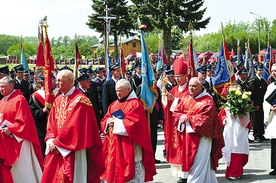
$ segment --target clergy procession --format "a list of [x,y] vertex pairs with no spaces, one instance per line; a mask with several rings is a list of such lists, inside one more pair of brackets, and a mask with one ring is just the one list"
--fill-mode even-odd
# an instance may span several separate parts
[[[156,145],[162,143],[162,153],[169,168],[167,170],[169,175],[177,178],[177,183],[218,183],[216,173],[222,159],[227,165],[223,173],[226,180],[245,182],[247,178],[244,174],[244,166],[248,163],[250,151],[249,143],[263,144],[270,140],[271,153],[263,155],[271,158],[271,164],[266,166],[272,178],[276,173],[276,64],[271,61],[269,47],[264,61],[253,60],[248,45],[245,55],[238,47],[237,60],[230,56],[224,34],[216,62],[199,62],[194,52],[192,36],[188,45],[188,52],[171,58],[171,64],[168,64],[161,46],[156,64],[150,60],[145,39],[146,26],[140,24],[141,38],[141,59],[135,59],[133,65],[128,65],[122,56],[116,61],[107,59],[104,67],[94,66],[84,67],[80,65],[80,54],[76,43],[76,61],[74,66],[62,66],[54,64],[46,25],[39,43],[36,66],[31,70],[26,60],[10,69],[8,65],[0,68],[0,126],[1,130],[0,141],[0,183],[101,183],[139,183],[155,181],[155,177],[158,171],[156,166],[162,162],[156,154],[160,153]],[[161,130],[164,134],[164,142],[158,140],[158,134]]]

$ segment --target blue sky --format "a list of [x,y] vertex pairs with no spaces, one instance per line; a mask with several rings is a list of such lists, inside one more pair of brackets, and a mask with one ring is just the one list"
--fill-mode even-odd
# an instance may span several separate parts
[[[88,17],[92,12],[91,6],[92,2],[91,0],[26,0],[22,1],[14,0],[9,0],[1,3],[0,20],[0,34],[4,34],[21,36],[37,36],[38,22],[46,15],[48,16],[49,32],[49,38],[57,37],[66,35],[73,38],[75,34],[92,36],[94,35],[99,36],[99,34],[88,28],[86,24]],[[229,21],[243,21],[252,23],[258,16],[250,14],[250,12],[258,13],[261,17],[265,17],[270,21],[276,19],[275,13],[276,1],[274,0],[205,0],[204,7],[207,7],[205,17],[211,17],[211,20],[207,28],[195,34],[201,34],[215,32],[221,27],[221,21],[224,25]]]

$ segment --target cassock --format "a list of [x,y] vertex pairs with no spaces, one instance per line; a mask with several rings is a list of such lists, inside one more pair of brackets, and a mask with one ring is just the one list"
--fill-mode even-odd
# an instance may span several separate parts
[[70,91],[66,94],[59,95],[55,100],[48,118],[47,131],[45,141],[53,141],[60,153],[56,154],[46,149],[45,167],[43,174],[41,183],[57,183],[55,182],[77,183],[90,182],[88,183],[100,182],[99,176],[104,170],[102,154],[102,145],[96,119],[92,105],[89,99],[75,87],[72,87]]
[[[102,131],[106,133],[104,141],[104,151],[105,165],[106,169],[101,178],[106,181],[111,183],[124,183],[134,179],[137,164],[144,167],[144,181],[152,181],[153,177],[156,173],[154,158],[151,143],[148,123],[144,109],[141,102],[137,98],[133,90],[126,100],[122,101],[121,102],[117,100],[110,105],[107,112],[105,116],[101,122]],[[126,135],[120,135],[113,133],[113,128],[110,128],[108,133],[106,129],[107,124],[107,120],[113,116],[117,113],[118,109],[123,113],[124,118],[120,121],[124,127],[126,131]],[[114,122],[114,130],[115,128],[116,121]]]
[[[213,100],[211,96],[204,90],[199,95],[193,98],[188,95],[182,98],[179,104],[175,110],[173,114],[173,118],[178,124],[178,128],[177,133],[180,133],[180,151],[179,155],[182,167],[182,171],[188,172],[188,177],[187,181],[192,182],[196,180],[199,182],[216,182],[215,174],[213,170],[216,170],[218,166],[218,161],[222,156],[222,152],[221,150],[224,144],[221,127],[220,127],[218,119],[217,110]],[[179,120],[182,114],[187,114],[188,120],[184,126],[180,128],[181,124]]]
[[11,183],[15,182],[30,183],[35,183],[40,181],[42,174],[43,163],[43,159],[39,141],[34,121],[31,112],[29,108],[28,103],[20,91],[21,90],[15,90],[9,95],[4,97],[0,102],[0,126],[4,125],[7,126],[9,131],[14,135],[8,136],[3,133],[0,133],[0,173],[1,183]]

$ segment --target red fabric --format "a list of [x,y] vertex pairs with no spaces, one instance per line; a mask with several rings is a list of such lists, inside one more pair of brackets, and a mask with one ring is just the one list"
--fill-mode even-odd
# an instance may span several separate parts
[[175,76],[176,75],[184,74],[188,74],[188,67],[184,60],[184,58],[176,58],[173,63],[173,68]]
[[65,97],[60,95],[56,98],[48,118],[47,132],[45,140],[52,138],[54,138],[53,143],[57,146],[72,152],[64,158],[59,154],[55,154],[51,152],[45,157],[45,168],[43,174],[41,183],[55,183],[61,181],[71,183],[73,182],[75,153],[73,152],[87,149],[88,177],[89,183],[100,182],[99,176],[104,171],[104,164],[102,154],[102,144],[93,107],[89,99],[82,93],[79,90],[75,89],[72,95]]
[[119,109],[123,111],[125,117],[123,120],[124,125],[126,129],[128,136],[117,135],[112,133],[112,128],[106,135],[104,141],[104,151],[105,165],[106,169],[101,178],[108,182],[117,183],[122,183],[127,182],[134,178],[135,174],[134,147],[134,143],[138,144],[142,149],[143,158],[143,162],[145,169],[145,181],[152,181],[153,177],[156,173],[156,169],[154,160],[154,156],[151,144],[149,128],[147,120],[144,109],[140,101],[136,98],[132,99],[129,99],[123,102],[116,101],[112,103],[109,107],[107,112],[105,116],[101,122],[102,131],[105,131],[106,123],[107,119],[112,117],[112,113]]
[[[170,106],[171,108],[172,101],[168,100],[168,104],[164,109],[165,116],[164,131],[165,141],[166,157],[167,161],[172,164],[182,164],[182,162],[180,154],[182,148],[181,145],[181,138],[182,138],[180,133],[178,133],[177,128],[178,123],[175,121],[171,111],[170,110]],[[186,87],[182,92],[178,92],[178,86],[175,86],[170,92],[173,96],[177,98],[181,98],[188,94],[188,83]]]
[[55,99],[55,97],[52,90],[52,76],[54,73],[54,60],[52,56],[52,54],[50,42],[48,36],[46,36],[45,51],[45,69],[44,73],[45,81],[44,85],[45,95],[45,105],[47,108],[51,108],[53,103]]
[[[218,166],[218,161],[222,156],[222,152],[221,150],[224,146],[224,142],[222,134],[222,130],[220,126],[218,121],[218,117],[215,105],[213,99],[209,95],[205,95],[201,97],[196,99],[189,97],[182,98],[182,99],[174,113],[175,119],[178,122],[181,115],[186,114],[188,115],[188,120],[195,133],[185,133],[185,131],[182,133],[184,141],[189,143],[181,145],[184,147],[182,153],[182,161],[183,159],[182,170],[185,171],[189,171],[191,167],[198,148],[200,137],[203,136],[208,138],[212,138],[212,148],[211,153],[212,167],[215,171]],[[186,159],[184,158],[188,158],[188,164]]]
[[[5,119],[12,123],[12,125],[8,127],[9,131],[16,136],[32,143],[35,153],[40,164],[41,168],[43,168],[43,158],[36,128],[30,109],[26,100],[20,91],[21,90],[15,90],[10,96],[7,101],[4,97],[0,102],[0,115],[1,113],[0,122],[1,126]],[[1,171],[8,171],[19,157],[21,146],[23,142],[19,143],[14,137],[12,138],[9,136],[4,135],[4,133],[0,133],[0,144],[1,148],[0,157],[0,166]]]
[[[44,96],[41,96],[40,92],[42,91],[37,91],[33,93],[34,97],[43,105],[45,104],[45,98],[42,97]],[[43,91],[44,91],[44,90],[43,89]]]
[[190,72],[192,77],[196,77],[196,73],[194,60],[193,51],[193,45],[192,38],[189,43],[188,52],[188,60],[187,64],[191,71]]
[[229,168],[227,165],[226,169],[226,173],[225,177],[227,178],[232,177],[240,177],[243,173],[243,167],[247,164],[248,160],[248,155],[246,154],[239,154],[231,153],[231,162]]

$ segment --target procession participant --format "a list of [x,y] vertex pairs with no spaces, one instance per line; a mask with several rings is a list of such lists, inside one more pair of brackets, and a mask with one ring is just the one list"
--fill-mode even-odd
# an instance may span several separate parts
[[264,136],[264,115],[263,106],[264,96],[267,89],[267,83],[263,77],[262,79],[263,71],[264,73],[264,68],[262,64],[258,64],[255,68],[255,70],[256,76],[252,78],[249,82],[250,86],[250,90],[252,93],[251,98],[255,109],[256,110],[251,113],[252,117],[253,129],[254,142],[261,142],[264,140],[266,140]]
[[165,147],[166,159],[171,166],[172,175],[176,177],[180,177],[178,183],[186,182],[187,173],[183,172],[181,167],[182,161],[180,156],[181,148],[180,135],[177,131],[177,124],[172,117],[172,115],[179,102],[181,98],[188,94],[188,67],[185,62],[181,59],[176,59],[173,64],[174,72],[174,77],[177,83],[177,85],[168,92],[164,85],[162,89],[162,101],[164,112],[165,119],[164,124]]
[[0,81],[0,92],[4,97],[0,102],[0,127],[2,132],[0,135],[0,178],[1,182],[6,183],[16,182],[25,183],[35,183],[40,182],[42,174],[43,163],[43,159],[39,141],[36,129],[28,103],[20,91],[14,89],[14,80],[8,76],[4,76]]
[[[229,107],[228,107],[221,110],[219,114],[219,118],[224,130],[223,129],[223,134],[225,145],[222,150],[225,160],[227,164],[226,170],[225,177],[230,180],[236,180],[240,179],[243,173],[243,167],[247,164],[248,160],[249,153],[249,149],[248,132],[251,127],[250,118],[249,112],[242,115],[238,115],[230,111]],[[243,96],[244,99],[250,100],[249,94],[245,94],[246,91],[242,91],[237,83],[232,83],[229,87],[229,91],[236,95]],[[250,105],[252,104],[247,104]]]
[[133,182],[143,182],[152,181],[156,172],[149,131],[149,127],[143,105],[138,99],[134,91],[132,91],[129,81],[122,79],[116,83],[116,93],[119,99],[115,101],[109,106],[107,113],[101,122],[102,131],[105,133],[104,143],[104,151],[105,165],[106,169],[101,178],[109,183],[114,182],[118,183]]
[[[268,85],[267,90],[264,96],[263,108],[264,110],[264,122],[265,122],[267,126],[265,130],[265,137],[271,140],[271,169],[274,169],[268,174],[271,175],[276,175],[276,132],[275,134],[276,128],[276,101],[270,101],[270,103],[267,102],[268,97],[276,93],[276,80]],[[272,75],[276,76],[276,63],[274,63],[271,68],[271,75]]]
[[30,93],[31,95],[30,90],[28,82],[23,79],[24,74],[22,73],[24,73],[24,69],[22,65],[17,65],[19,66],[14,67],[16,74],[15,80],[14,78],[15,89],[20,89],[20,90],[25,98],[26,98],[27,101],[29,101]]
[[103,113],[104,115],[107,111],[109,105],[113,102],[118,99],[116,93],[115,89],[115,85],[120,78],[121,76],[121,69],[119,64],[115,63],[116,64],[112,64],[109,69],[112,73],[112,77],[104,82],[102,89],[102,103]]
[[45,167],[43,174],[41,183],[53,183],[60,182],[77,183],[100,182],[99,175],[103,172],[104,168],[102,154],[102,145],[93,108],[89,99],[82,93],[74,87],[74,77],[72,72],[68,70],[60,70],[56,79],[56,87],[62,94],[57,97],[54,102],[48,117],[47,130],[45,141],[47,145],[46,150]]
[[[42,87],[38,90],[33,93],[30,97],[29,104],[35,123],[38,134],[39,139],[43,155],[45,155],[46,145],[45,141],[44,141],[46,134],[46,130],[47,124],[48,114],[50,110],[46,107],[45,106],[45,91],[43,85],[44,87],[44,77],[39,77],[38,76],[37,81],[41,81]],[[55,97],[58,93],[58,92],[54,87],[55,79],[53,75],[52,80],[52,87],[54,95]]]
[[98,95],[96,87],[97,85],[95,82],[91,81],[88,75],[86,74],[84,74],[77,78],[78,85],[77,88],[88,97],[91,102],[93,106],[96,117],[99,130],[100,130],[100,121],[102,118],[101,104],[98,98]]
[[215,172],[218,166],[218,161],[222,156],[222,152],[221,150],[224,145],[224,143],[221,129],[219,124],[216,106],[211,96],[204,89],[202,80],[197,77],[192,77],[189,82],[189,94],[182,97],[180,102],[173,114],[174,119],[178,124],[178,133],[181,133],[180,144],[180,157],[182,170],[188,172],[187,183],[192,182],[217,183]]

